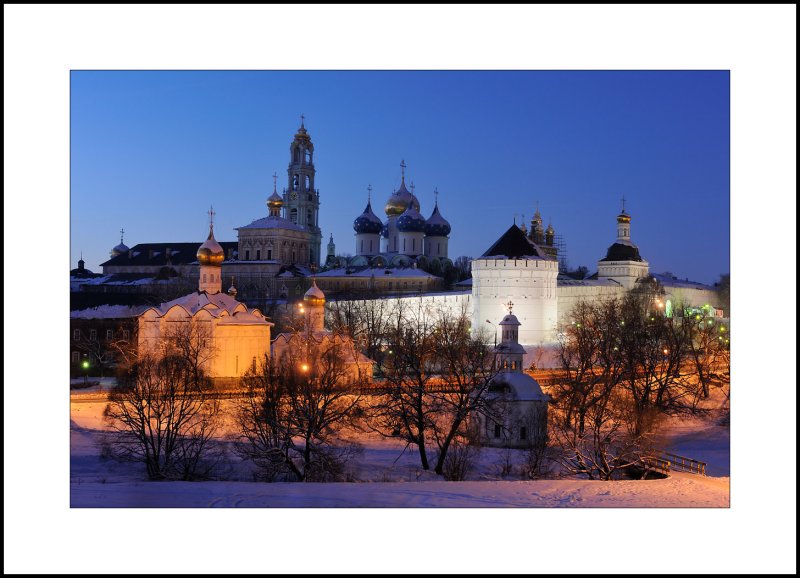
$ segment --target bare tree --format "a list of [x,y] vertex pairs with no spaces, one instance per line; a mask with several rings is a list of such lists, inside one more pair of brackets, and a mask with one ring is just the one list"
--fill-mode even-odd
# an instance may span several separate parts
[[240,454],[252,460],[260,470],[262,478],[269,481],[290,477],[298,481],[330,481],[341,479],[345,472],[344,465],[360,450],[353,444],[340,444],[336,435],[357,413],[361,399],[357,392],[363,380],[362,368],[357,367],[358,353],[349,340],[340,336],[318,336],[300,331],[293,334],[291,346],[279,359],[263,358],[257,368],[243,378],[246,393],[239,405],[238,417],[240,432],[237,448]]
[[531,414],[526,426],[530,434],[530,444],[525,454],[525,461],[522,472],[525,477],[531,479],[539,479],[547,474],[548,449],[550,440],[548,422],[548,406],[542,403],[536,405]]
[[438,450],[435,472],[441,475],[452,443],[459,435],[463,436],[464,428],[476,414],[491,415],[497,410],[492,405],[493,398],[488,395],[493,380],[499,372],[485,331],[470,331],[470,318],[463,309],[457,316],[440,311],[437,325],[434,330],[435,342],[435,360],[440,387],[430,393],[432,404],[436,409],[437,418],[432,423],[432,430]]
[[212,354],[204,326],[194,326],[196,322],[188,321],[181,324],[176,324],[165,337],[165,346],[159,351],[139,351],[130,344],[118,343],[117,347],[126,363],[119,372],[117,386],[111,391],[104,415],[113,433],[108,440],[107,453],[118,459],[144,463],[150,479],[194,479],[211,476],[220,456],[212,449],[212,439],[217,429],[219,402],[211,397],[212,385],[201,366],[200,360],[208,360]]
[[394,311],[385,337],[388,348],[384,369],[386,393],[371,409],[370,422],[374,430],[384,435],[395,435],[417,448],[422,468],[426,470],[430,469],[427,447],[434,423],[437,407],[433,404],[427,390],[435,375],[436,348],[437,344],[436,323],[421,304],[416,306],[398,306]]
[[386,336],[396,307],[396,302],[392,300],[367,298],[367,299],[333,301],[328,303],[328,314],[331,330],[336,333],[350,336],[365,355],[375,362],[377,373],[382,373],[387,350]]

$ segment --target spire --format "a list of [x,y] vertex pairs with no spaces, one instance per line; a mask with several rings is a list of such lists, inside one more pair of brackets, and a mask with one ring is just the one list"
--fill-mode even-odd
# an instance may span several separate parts
[[372,203],[371,202],[371,194],[372,188],[371,184],[368,184],[367,191],[368,189],[368,204]]
[[124,236],[124,229],[123,227],[120,231],[121,235],[120,243],[121,245],[125,243],[123,242]]
[[304,125],[304,114],[301,113],[300,117],[301,119],[301,127],[299,128],[303,129],[305,128]]
[[435,207],[438,207],[438,187],[435,187],[434,191],[435,203]]

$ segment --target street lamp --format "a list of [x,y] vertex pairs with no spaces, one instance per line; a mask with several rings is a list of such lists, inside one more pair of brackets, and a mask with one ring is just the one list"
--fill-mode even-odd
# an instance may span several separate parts
[[487,323],[495,327],[494,336],[494,343],[495,349],[497,345],[496,341],[497,335],[497,328],[495,324],[489,320],[487,318],[486,323]]
[[83,354],[82,368],[84,371],[84,386],[87,387],[88,385],[87,381],[88,379],[88,372],[90,365],[89,361],[87,357],[87,354]]

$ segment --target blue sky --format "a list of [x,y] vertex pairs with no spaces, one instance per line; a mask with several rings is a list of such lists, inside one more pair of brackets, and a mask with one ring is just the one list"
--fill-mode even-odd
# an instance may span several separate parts
[[215,205],[217,239],[235,241],[234,228],[266,215],[273,171],[279,174],[278,188],[285,186],[290,144],[302,113],[315,146],[316,184],[321,194],[320,225],[326,242],[332,232],[339,253],[354,253],[353,220],[365,207],[368,183],[373,187],[373,206],[379,217],[388,195],[400,184],[400,159],[407,161],[407,181],[413,181],[425,215],[432,211],[434,187],[438,187],[441,213],[452,223],[450,256],[480,256],[523,213],[528,223],[537,205],[566,243],[570,267],[586,265],[592,272],[617,234],[615,220],[623,194],[632,219],[632,237],[654,272],[670,271],[680,277],[711,283],[730,269],[729,120],[729,75],[727,71],[646,72],[556,71],[249,71],[194,72],[74,71],[71,75],[71,268],[82,253],[88,268],[99,271],[124,226],[127,245],[143,242],[202,242],[206,236],[208,205]]

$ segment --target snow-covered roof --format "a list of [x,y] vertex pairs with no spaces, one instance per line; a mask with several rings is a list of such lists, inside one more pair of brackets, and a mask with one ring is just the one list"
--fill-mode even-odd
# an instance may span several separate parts
[[515,371],[502,372],[495,377],[493,381],[494,384],[507,384],[512,390],[517,400],[524,401],[546,401],[550,398],[543,393],[539,384],[534,378],[527,374]]
[[422,270],[423,269],[407,268],[392,268],[388,269],[382,268],[367,268],[347,273],[347,268],[334,269],[315,274],[317,278],[336,277],[358,278],[381,277],[391,278],[394,277],[403,277],[407,278],[412,277],[439,278]]
[[557,287],[566,286],[610,286],[619,287],[620,285],[618,282],[608,278],[594,279],[585,278],[587,279],[578,280],[559,275],[557,279]]
[[703,290],[713,290],[716,288],[699,282],[691,281],[687,279],[681,280],[667,273],[651,273],[650,275],[656,279],[661,284],[666,287],[685,288],[693,288]]
[[[221,317],[220,323],[265,324],[273,324],[261,316],[253,314],[254,309],[249,310],[245,305],[226,293],[209,293],[205,291],[197,291],[152,308],[162,316],[166,314],[169,310],[177,306],[186,310],[188,314],[194,316],[203,309],[214,317]],[[222,315],[223,311],[227,315]]]
[[150,307],[143,305],[132,306],[120,305],[103,305],[101,306],[70,312],[70,318],[77,319],[94,319],[121,318],[136,317]]
[[236,230],[245,229],[284,229],[298,231],[305,231],[305,228],[290,221],[290,220],[277,216],[268,216],[255,220],[249,224],[241,227],[237,227]]

